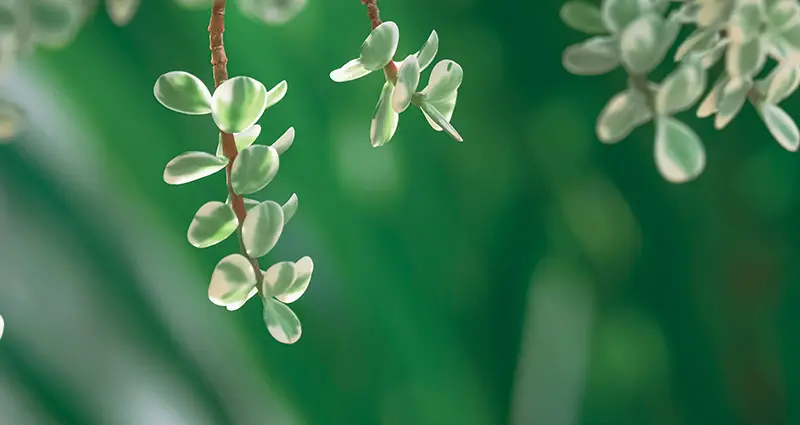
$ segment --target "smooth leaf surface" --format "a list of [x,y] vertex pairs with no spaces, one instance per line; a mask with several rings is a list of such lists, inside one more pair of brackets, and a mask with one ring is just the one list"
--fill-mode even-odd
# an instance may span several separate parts
[[[234,134],[235,143],[237,148],[237,151],[240,152],[253,144],[260,134],[262,129],[260,125],[256,124],[242,132]],[[222,137],[220,133],[218,137],[218,145],[216,153],[216,156],[224,156],[222,145]]]
[[189,227],[187,234],[187,238],[192,245],[198,248],[205,248],[216,244],[224,240],[232,234],[236,229],[238,225],[238,221],[235,213],[232,207],[228,204],[216,201],[212,201],[203,205],[196,213]]
[[[437,110],[445,121],[450,122],[453,115],[458,95],[458,91],[455,91],[448,97],[435,102],[432,102],[428,100],[424,100]],[[425,111],[424,108],[421,108],[426,119],[434,130],[439,131],[443,131],[443,128],[436,123]]]
[[236,301],[226,305],[226,309],[229,311],[235,311],[239,309],[245,305],[247,301],[248,301],[254,296],[258,293],[258,289],[255,287],[253,287],[246,297],[240,301]]
[[270,146],[275,149],[278,154],[281,155],[287,151],[292,145],[295,137],[295,131],[293,127],[288,128],[285,132]]
[[218,128],[225,133],[237,133],[246,130],[257,122],[261,117],[267,105],[267,91],[263,84],[253,78],[242,76],[237,76],[226,81],[216,88],[212,96],[212,115]]
[[629,89],[613,96],[605,106],[598,117],[596,127],[596,131],[598,138],[601,142],[609,144],[618,142],[626,137],[639,125],[652,118],[645,96],[640,92],[635,90]]
[[284,226],[286,226],[295,214],[298,208],[298,204],[299,200],[296,194],[292,194],[289,200],[281,207],[283,211],[284,222]]
[[773,137],[787,150],[793,152],[797,151],[800,144],[800,132],[796,123],[788,113],[777,105],[767,103],[762,105],[761,110],[762,118]]
[[782,63],[773,70],[769,75],[766,81],[766,89],[764,95],[764,102],[768,103],[777,104],[789,97],[798,87],[800,83],[800,69],[796,64],[786,63]]
[[252,258],[258,258],[264,256],[272,250],[278,241],[282,232],[284,224],[283,210],[280,205],[273,201],[264,201],[249,211],[242,225],[242,241],[245,247],[247,254]]
[[168,184],[177,185],[188,183],[211,175],[223,169],[228,163],[227,158],[222,158],[203,152],[186,152],[173,159],[166,165],[163,177],[164,181]]
[[295,281],[296,273],[295,263],[290,261],[284,261],[272,265],[263,275],[262,289],[267,296],[275,296],[283,293],[289,289]]
[[748,77],[742,77],[729,79],[719,92],[717,100],[717,114],[715,118],[715,128],[719,130],[728,125],[738,114],[747,99],[748,93],[753,85],[753,81]]
[[268,297],[264,302],[263,318],[266,326],[270,334],[279,342],[286,344],[293,344],[299,340],[302,334],[302,329],[300,321],[292,310],[284,304]]
[[442,60],[436,64],[431,72],[428,84],[422,92],[425,98],[429,102],[436,102],[452,95],[455,91],[459,89],[463,79],[463,68],[457,63],[450,60]]
[[295,279],[289,288],[275,297],[282,302],[288,304],[295,302],[305,293],[309,285],[313,273],[314,265],[312,259],[306,255],[294,264],[295,270]]
[[597,6],[581,1],[569,1],[564,4],[560,10],[560,17],[566,25],[576,30],[589,34],[600,34],[609,33],[602,19],[600,10]]
[[161,75],[157,80],[154,87],[154,94],[157,100],[164,106],[171,110],[190,115],[201,115],[208,114],[212,112],[211,104],[212,96],[208,89],[202,82],[202,81],[193,75],[182,71],[174,71]]
[[372,72],[364,67],[359,59],[353,59],[341,67],[331,72],[329,77],[335,82],[345,82],[358,79]]
[[394,55],[396,51],[399,39],[399,30],[396,24],[390,21],[386,21],[374,29],[364,42],[361,49],[359,60],[363,67],[371,71],[379,70],[387,65]]
[[626,28],[627,26],[642,14],[643,10],[642,5],[640,0],[603,0],[601,8],[601,17],[605,27],[614,32],[619,32]]
[[412,96],[416,91],[420,80],[420,67],[415,55],[409,55],[403,62],[398,72],[397,80],[392,97],[392,108],[398,113],[402,113],[411,104]]
[[383,87],[379,100],[375,108],[370,127],[370,139],[373,147],[377,147],[382,146],[390,141],[395,133],[398,125],[399,117],[398,113],[392,108],[392,100],[393,86],[390,82],[386,82]]
[[282,100],[285,96],[287,92],[288,88],[288,84],[284,79],[274,87],[267,92],[267,101],[265,109],[267,109],[273,106]]
[[432,62],[438,52],[439,42],[438,34],[434,29],[431,33],[426,41],[420,49],[415,55],[419,65],[420,71],[424,71]]
[[231,254],[222,259],[217,265],[213,271],[208,291],[209,300],[216,305],[221,306],[226,306],[246,301],[249,294],[256,284],[256,280],[255,273],[248,259],[240,254]]
[[607,73],[617,68],[620,64],[620,59],[617,47],[618,42],[616,38],[612,37],[595,37],[584,42],[567,47],[562,56],[562,64],[566,70],[575,75],[599,75]]
[[424,102],[420,105],[423,112],[430,120],[447,133],[455,140],[459,142],[463,142],[463,138],[444,115],[432,104],[428,102]]
[[705,166],[706,160],[705,150],[697,134],[684,123],[671,117],[660,117],[656,121],[655,159],[658,170],[667,181],[674,183],[683,183],[693,180],[701,174]]
[[705,90],[706,80],[705,70],[697,63],[689,63],[679,67],[678,69],[666,77],[657,91],[655,100],[656,108],[659,114],[673,114],[684,111],[696,103],[700,98]]
[[759,72],[764,65],[766,60],[766,51],[760,38],[756,37],[742,44],[733,43],[729,44],[726,55],[726,69],[729,75],[733,77],[744,76],[751,76]]
[[627,26],[620,36],[620,56],[630,74],[644,75],[650,72],[663,58],[662,50],[667,32],[667,28],[662,18],[653,14],[646,14],[636,19]]
[[231,172],[231,184],[236,194],[245,195],[250,194],[258,191],[267,186],[275,177],[279,169],[279,154],[273,147],[261,145],[253,145],[241,151],[234,161]]

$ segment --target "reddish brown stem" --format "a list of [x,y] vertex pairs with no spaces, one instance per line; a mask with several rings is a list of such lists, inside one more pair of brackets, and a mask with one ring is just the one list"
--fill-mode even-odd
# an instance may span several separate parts
[[[223,39],[223,34],[225,30],[225,16],[226,0],[214,0],[208,29],[210,44],[210,49],[212,53],[211,62],[215,84],[217,88],[228,79],[227,64],[228,60],[225,51]],[[231,205],[239,222],[237,233],[242,254],[250,261],[258,281],[260,282],[262,274],[257,259],[251,258],[247,255],[241,236],[241,226],[246,217],[247,213],[244,203],[243,197],[235,192],[232,186],[232,168],[238,152],[233,134],[220,132],[223,153],[229,161],[226,167],[226,174],[227,186]]]
[[[367,11],[373,30],[383,23],[382,22],[379,9],[377,5],[377,0],[360,0],[367,7]],[[388,79],[396,84],[398,69],[394,62],[391,61],[385,66],[384,71]]]

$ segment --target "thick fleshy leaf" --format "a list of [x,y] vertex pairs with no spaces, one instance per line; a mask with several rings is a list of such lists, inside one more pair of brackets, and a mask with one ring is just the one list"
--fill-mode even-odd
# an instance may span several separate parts
[[105,0],[107,12],[112,22],[119,26],[124,26],[128,24],[135,14],[140,4],[140,0]]
[[242,241],[245,247],[247,254],[252,258],[258,258],[267,254],[277,243],[283,230],[284,222],[283,210],[280,205],[273,201],[265,201],[250,210],[242,225]]
[[295,214],[298,208],[298,198],[296,194],[293,194],[287,202],[281,207],[283,211],[284,222],[284,226],[286,226]]
[[399,115],[392,107],[392,94],[394,86],[390,82],[386,82],[383,87],[380,98],[375,108],[371,122],[370,133],[370,139],[373,147],[379,147],[389,142],[395,133],[398,125]]
[[267,296],[275,296],[283,293],[289,289],[294,282],[296,277],[295,262],[285,261],[272,265],[263,275],[262,289]]
[[601,112],[597,120],[596,131],[599,140],[604,143],[610,144],[618,142],[626,137],[638,126],[652,118],[652,115],[648,106],[646,98],[640,91],[629,89],[615,95],[610,99]]
[[403,62],[398,72],[397,80],[392,97],[392,107],[398,113],[402,113],[411,104],[412,96],[416,91],[420,80],[420,68],[416,56],[410,54]]
[[603,0],[601,10],[601,18],[606,27],[613,32],[619,32],[623,30],[632,22],[643,13],[642,0]]
[[715,128],[719,130],[728,125],[738,114],[747,99],[748,93],[753,85],[753,81],[748,77],[741,77],[728,80],[719,93],[717,100],[717,114],[715,118]]
[[154,94],[157,100],[164,106],[171,110],[190,115],[201,115],[208,114],[212,112],[211,106],[212,96],[208,89],[202,82],[202,81],[193,75],[182,71],[174,71],[161,75],[157,80],[154,87]]
[[231,185],[236,193],[242,195],[250,194],[259,191],[268,185],[275,177],[279,169],[279,154],[273,147],[261,145],[252,145],[241,151],[234,161],[231,172]]
[[758,37],[762,23],[762,15],[764,11],[764,0],[737,0],[728,22],[726,35],[734,44],[741,44]]
[[437,32],[435,30],[431,32],[429,37],[420,49],[415,55],[419,65],[420,71],[424,71],[432,62],[438,52],[439,40]]
[[0,315],[0,338],[2,338],[4,331],[5,323],[2,315]]
[[766,20],[769,25],[771,30],[776,31],[780,31],[788,24],[792,22],[794,18],[800,16],[800,5],[794,1],[784,1],[774,1],[767,11],[766,16]]
[[331,72],[329,77],[335,82],[344,82],[358,79],[372,72],[363,66],[359,59],[353,59],[341,67]]
[[166,165],[163,177],[165,182],[172,185],[178,185],[188,183],[211,175],[223,169],[228,163],[227,158],[222,158],[203,152],[187,152],[174,158]]
[[702,0],[704,1],[694,2],[699,9],[696,14],[696,22],[699,27],[707,28],[725,22],[730,16],[735,2],[724,0]]
[[646,14],[636,19],[625,28],[620,37],[620,54],[622,61],[631,74],[644,75],[653,70],[663,59],[666,52],[674,40],[673,31],[676,24],[665,22],[660,16],[653,14]]
[[251,264],[248,259],[240,254],[231,254],[222,259],[217,265],[213,271],[208,291],[209,300],[216,305],[223,306],[239,303],[248,298],[248,296],[257,283],[255,273]]
[[216,244],[224,240],[232,234],[238,226],[238,221],[235,213],[230,205],[216,201],[212,201],[203,205],[196,213],[189,227],[187,234],[187,238],[192,245],[198,248],[205,248]]
[[[447,122],[450,122],[453,115],[457,99],[458,91],[455,91],[448,97],[435,102],[426,101],[437,110]],[[443,131],[443,127],[439,126],[423,109],[423,114],[433,129],[437,131]]]
[[703,52],[713,47],[713,46],[719,38],[719,33],[716,31],[705,29],[697,29],[682,42],[676,51],[674,58],[675,61],[681,61],[688,53]]
[[783,109],[778,106],[773,104],[766,103],[761,106],[761,112],[762,118],[773,137],[786,149],[793,152],[797,151],[800,144],[800,132],[796,123]]
[[711,48],[705,52],[701,56],[701,63],[704,69],[708,69],[718,63],[727,50],[728,41],[723,39],[719,41]]
[[[234,134],[235,143],[237,148],[237,152],[240,152],[254,143],[260,134],[262,129],[260,125],[256,124],[242,132]],[[218,145],[216,153],[217,156],[224,156],[222,145],[222,137],[220,133],[218,137]]]
[[696,113],[697,117],[702,118],[710,116],[718,111],[718,100],[723,89],[727,83],[728,78],[723,76],[719,78],[705,98],[701,103]]
[[568,26],[576,30],[589,34],[600,34],[609,33],[603,21],[600,10],[597,6],[580,1],[568,1],[562,7],[560,11],[560,16],[563,22]]
[[312,259],[306,255],[295,263],[295,271],[296,275],[294,281],[289,288],[280,294],[275,296],[279,300],[284,303],[289,304],[298,300],[306,291],[309,285],[312,276],[314,265]]
[[463,142],[463,138],[451,124],[448,118],[443,115],[431,102],[423,101],[420,105],[423,112],[429,120],[436,124],[440,128],[442,129],[455,140],[459,142]]
[[294,344],[299,340],[302,334],[302,329],[300,321],[292,310],[284,304],[276,300],[269,298],[265,298],[264,303],[263,317],[266,327],[273,338],[282,343],[287,344]]
[[435,102],[449,97],[454,92],[459,89],[463,79],[463,70],[459,64],[450,60],[442,60],[436,64],[431,72],[428,84],[422,92],[425,98],[429,102]]
[[263,84],[253,78],[242,76],[237,76],[226,81],[216,88],[212,96],[212,115],[218,128],[225,133],[239,133],[254,125],[262,116],[267,104],[267,91]]
[[295,136],[295,131],[293,127],[290,127],[286,132],[271,145],[276,151],[280,155],[284,153],[292,146]]
[[620,64],[620,59],[617,47],[618,43],[617,38],[611,37],[595,37],[580,43],[567,47],[562,56],[562,63],[565,69],[571,73],[577,75],[599,75],[607,73],[617,68]]
[[668,115],[684,111],[696,103],[702,95],[706,84],[706,74],[704,69],[696,62],[690,62],[682,65],[675,71],[668,75],[662,83],[656,95],[655,103],[658,113]]
[[751,76],[758,73],[764,65],[766,61],[766,51],[760,38],[756,37],[742,44],[730,43],[725,56],[726,60],[726,70],[731,77],[746,76]]
[[782,63],[771,72],[767,78],[766,83],[766,89],[764,93],[764,102],[768,103],[777,104],[784,100],[788,97],[797,89],[800,84],[800,68],[796,65],[792,64],[788,62]]
[[367,38],[362,45],[359,60],[363,67],[371,71],[379,70],[384,67],[390,62],[396,51],[399,39],[399,30],[395,22],[387,21],[375,28]]
[[702,173],[706,162],[706,156],[704,148],[697,134],[684,123],[671,117],[661,117],[656,120],[655,159],[658,170],[667,181],[674,183],[683,183],[693,180]]
[[247,301],[258,293],[257,287],[253,287],[249,293],[248,293],[247,297],[237,302],[234,302],[225,306],[228,311],[235,311],[239,309],[245,305]]
[[267,92],[267,101],[265,109],[269,108],[273,106],[282,100],[285,96],[287,92],[288,88],[288,84],[284,79],[274,87]]

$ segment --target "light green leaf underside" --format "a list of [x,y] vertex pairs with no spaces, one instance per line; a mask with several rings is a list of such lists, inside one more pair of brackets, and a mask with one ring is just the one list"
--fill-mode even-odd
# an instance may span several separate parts
[[398,114],[406,110],[411,103],[413,94],[415,93],[420,80],[420,67],[416,57],[410,54],[403,62],[398,72],[397,80],[392,97],[392,107]]
[[359,60],[363,67],[371,71],[379,70],[384,67],[390,62],[396,51],[399,39],[399,30],[396,24],[390,21],[386,21],[374,29],[362,45]]
[[335,82],[345,82],[358,79],[372,72],[364,67],[361,63],[359,59],[353,59],[341,67],[331,72],[329,77]]
[[287,92],[288,88],[288,84],[284,79],[274,87],[267,92],[267,101],[265,109],[267,109],[273,106],[282,100],[285,96]]
[[176,185],[188,183],[211,175],[223,169],[228,163],[227,158],[222,158],[203,152],[187,152],[178,156],[172,160],[166,165],[163,177],[166,184]]
[[389,142],[392,138],[398,126],[399,116],[392,107],[392,94],[394,86],[390,82],[386,82],[383,87],[379,100],[377,104],[371,121],[370,132],[370,139],[373,147],[379,147]]
[[271,146],[271,147],[275,149],[278,154],[281,155],[287,151],[292,145],[295,138],[295,128],[291,127],[285,131]]

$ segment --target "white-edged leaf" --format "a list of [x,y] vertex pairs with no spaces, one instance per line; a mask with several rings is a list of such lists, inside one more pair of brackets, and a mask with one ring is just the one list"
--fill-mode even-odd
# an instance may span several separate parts
[[231,172],[231,185],[236,193],[242,195],[250,194],[259,191],[268,185],[275,177],[279,169],[279,154],[273,147],[261,145],[252,145],[241,151],[234,161]]
[[760,109],[762,118],[773,137],[787,150],[793,152],[797,151],[800,144],[800,132],[797,125],[790,115],[778,106],[770,103],[764,103]]
[[211,280],[208,291],[209,300],[216,305],[223,306],[239,303],[248,298],[248,296],[257,283],[255,273],[251,264],[247,258],[240,254],[231,254],[222,259],[216,266],[212,274]]
[[659,114],[673,114],[684,111],[697,102],[702,95],[706,84],[706,73],[699,63],[685,63],[665,78],[656,94],[655,102],[657,110]]
[[264,304],[263,317],[266,326],[269,332],[275,340],[284,344],[294,344],[299,340],[302,334],[302,327],[300,321],[292,310],[284,304],[271,298],[264,298]]
[[727,24],[726,33],[727,37],[734,43],[741,44],[758,37],[762,24],[762,17],[764,10],[764,5],[763,0],[737,0],[736,5],[731,15]]
[[295,270],[296,276],[294,281],[290,287],[282,293],[275,296],[277,299],[286,304],[290,304],[298,300],[306,291],[309,285],[313,273],[314,265],[312,259],[306,255],[295,263]]
[[391,140],[398,126],[399,116],[392,107],[392,94],[394,87],[390,82],[386,82],[383,87],[379,100],[375,108],[370,127],[370,139],[373,147],[378,147],[386,144]]
[[708,28],[725,22],[730,16],[735,2],[727,0],[703,0],[695,3],[699,6],[695,19],[698,27]]
[[212,116],[218,128],[225,133],[236,133],[244,131],[255,124],[262,116],[267,104],[267,91],[263,84],[253,78],[242,76],[237,76],[226,81],[217,87],[212,96]]
[[[233,134],[237,150],[239,152],[245,149],[254,143],[261,133],[262,127],[256,124],[242,132]],[[218,137],[218,145],[216,153],[216,156],[224,156],[222,145],[222,137],[221,133]]]
[[567,47],[562,56],[562,64],[567,71],[576,75],[599,75],[607,73],[617,68],[620,64],[620,59],[618,51],[618,40],[614,37],[595,37],[578,44]]
[[675,61],[680,61],[688,54],[694,52],[706,51],[714,45],[719,38],[719,33],[716,31],[705,29],[697,29],[691,34],[681,43],[676,51],[674,58]]
[[599,115],[596,126],[596,133],[599,140],[604,143],[609,144],[615,143],[625,138],[638,126],[651,119],[652,115],[644,94],[634,89],[628,89],[613,96],[607,103]]
[[738,114],[747,99],[748,93],[753,85],[753,81],[748,77],[739,77],[729,79],[719,92],[717,100],[717,113],[714,124],[718,131],[728,125]]
[[242,225],[241,231],[242,235],[242,241],[244,245],[248,256],[252,258],[258,258],[267,254],[277,243],[283,230],[284,222],[283,210],[280,205],[273,201],[264,201],[249,211]]
[[[458,91],[455,91],[448,97],[435,102],[431,102],[423,98],[423,100],[435,108],[440,114],[445,121],[450,122],[452,118],[458,95]],[[440,126],[421,108],[424,116],[431,126],[436,131],[443,131],[443,128]]]
[[644,75],[650,72],[663,58],[663,46],[666,42],[667,30],[667,25],[660,16],[653,14],[646,14],[636,19],[625,28],[620,37],[620,57],[629,73],[637,75]]
[[329,77],[335,82],[345,82],[358,79],[372,72],[364,67],[361,63],[359,59],[353,59],[345,64],[341,67],[331,72]]
[[438,52],[439,40],[437,32],[433,29],[429,37],[420,49],[415,55],[419,64],[420,72],[424,71],[432,62]]
[[742,44],[730,43],[725,56],[726,60],[726,70],[731,77],[746,76],[751,76],[758,73],[764,65],[767,57],[766,50],[763,45],[761,38],[756,37]]
[[248,293],[247,297],[237,302],[234,302],[225,306],[228,311],[235,311],[239,309],[245,305],[247,301],[258,293],[257,287],[253,287],[249,293]]
[[706,156],[704,148],[697,134],[684,123],[671,117],[658,117],[656,121],[655,158],[658,170],[667,181],[674,183],[683,183],[693,180],[701,174],[705,166]]
[[228,204],[216,201],[210,201],[203,205],[196,213],[189,227],[187,234],[187,238],[192,245],[198,248],[205,248],[216,244],[224,240],[232,234],[237,228],[239,223],[236,215],[232,207]]
[[766,89],[764,95],[764,102],[768,103],[777,104],[784,100],[795,91],[800,83],[800,69],[797,64],[786,61],[779,64],[770,74],[767,78],[766,85]]
[[267,92],[267,101],[265,109],[267,109],[273,106],[282,100],[285,96],[287,92],[288,88],[288,83],[284,80],[283,80]]
[[398,113],[402,113],[411,104],[412,96],[416,91],[420,80],[420,67],[417,58],[413,55],[409,55],[403,62],[397,74],[397,80],[392,97],[392,107]]
[[189,73],[181,71],[173,71],[162,75],[157,80],[154,87],[154,94],[156,98],[162,105],[171,110],[185,114],[192,115],[202,115],[212,113],[211,101],[212,103],[212,96],[210,92],[200,79]]
[[163,178],[166,183],[172,185],[178,185],[188,183],[211,175],[223,169],[228,163],[227,158],[222,158],[203,152],[186,152],[174,158],[166,165]]
[[298,208],[298,199],[297,195],[293,193],[292,195],[282,207],[284,220],[284,228],[288,224],[295,214]]
[[800,5],[794,1],[788,1],[780,0],[774,2],[768,9],[766,15],[766,20],[771,30],[776,31],[780,31],[788,24],[800,16]]
[[601,17],[605,27],[615,33],[623,30],[638,17],[643,13],[642,1],[638,0],[603,0],[601,8]]
[[295,281],[296,275],[295,263],[290,261],[285,261],[274,264],[263,273],[262,289],[265,295],[270,296],[275,296],[283,293],[289,289]]
[[459,142],[463,142],[463,138],[444,115],[430,102],[423,101],[420,105],[423,112],[432,124],[435,123],[440,128],[450,135],[450,137]]
[[276,152],[280,155],[286,152],[292,145],[295,138],[295,131],[293,127],[289,127],[271,146],[276,150]]
[[698,118],[704,118],[710,116],[718,111],[718,100],[722,91],[728,80],[726,76],[718,80],[701,103],[696,113]]
[[463,68],[457,63],[450,60],[442,60],[436,64],[431,72],[428,85],[423,89],[422,93],[429,102],[436,102],[449,97],[454,92],[459,89],[463,79]]
[[396,51],[399,39],[399,30],[396,24],[390,21],[386,21],[376,27],[366,39],[362,45],[359,60],[363,67],[371,71],[379,70],[384,67],[390,62]]
[[602,19],[600,9],[595,5],[580,1],[573,0],[565,3],[560,10],[560,18],[566,25],[573,29],[589,34],[604,34],[609,32]]

